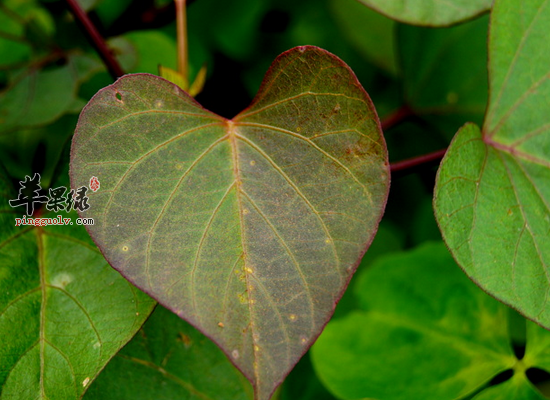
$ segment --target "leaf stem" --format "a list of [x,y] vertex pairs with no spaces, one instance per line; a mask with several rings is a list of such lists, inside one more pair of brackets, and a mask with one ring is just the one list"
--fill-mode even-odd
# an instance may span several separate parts
[[124,73],[120,65],[108,48],[103,38],[98,31],[95,26],[88,17],[77,2],[77,0],[66,0],[66,2],[76,20],[80,23],[82,27],[106,66],[111,75],[115,80],[125,74]]
[[187,80],[189,79],[188,72],[188,54],[187,31],[186,4],[186,0],[175,0],[176,11],[177,25],[177,33],[178,55],[178,71]]
[[437,151],[416,157],[401,161],[390,164],[390,169],[391,173],[399,172],[405,170],[425,165],[426,164],[441,160],[446,153],[447,149],[442,149]]
[[381,125],[383,132],[402,122],[406,119],[414,115],[414,111],[407,105],[403,105],[398,109],[393,112],[381,120]]

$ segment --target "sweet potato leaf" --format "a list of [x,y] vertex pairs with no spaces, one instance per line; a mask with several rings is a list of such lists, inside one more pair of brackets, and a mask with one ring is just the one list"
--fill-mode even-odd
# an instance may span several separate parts
[[[332,0],[329,2],[330,8],[339,27],[344,35],[357,50],[363,54],[376,65],[393,75],[399,75],[399,68],[395,49],[397,41],[395,35],[396,22],[367,7],[365,7],[359,2],[355,0]],[[368,26],[368,33],[364,30],[365,26]]]
[[199,400],[250,400],[252,396],[252,389],[249,383],[212,342],[187,323],[163,307],[158,306],[138,333],[109,363],[86,393],[84,400],[124,399],[143,400],[172,400],[176,399]]
[[489,10],[492,4],[492,0],[455,0],[451,1],[433,0],[359,0],[368,6],[396,20],[414,25],[431,26],[446,26],[467,20]]
[[469,22],[445,29],[436,29],[398,24],[397,34],[404,81],[405,102],[419,116],[436,126],[446,134],[447,144],[459,128],[467,121],[482,124],[487,104],[488,90],[487,67],[487,35],[489,18],[485,16]]
[[550,3],[542,0],[520,3],[508,0],[496,0],[493,10],[489,40],[489,71],[490,93],[488,109],[482,131],[475,125],[466,125],[456,135],[439,169],[434,198],[435,213],[444,238],[453,255],[466,274],[487,292],[545,327],[550,329],[550,311],[548,294],[550,290],[550,137],[550,53],[541,50],[547,43],[546,34],[550,18]]
[[321,380],[339,399],[373,398],[386,400],[411,399],[438,400],[454,400],[473,393],[498,374],[514,366],[517,361],[511,349],[507,327],[508,308],[481,291],[461,273],[443,243],[427,243],[412,251],[393,254],[381,257],[359,275],[354,291],[361,308],[340,319],[331,321],[312,349],[313,364]]
[[[80,398],[96,376],[109,360],[135,333],[152,310],[154,301],[128,283],[108,265],[81,226],[15,226],[15,218],[21,218],[18,209],[11,209],[7,201],[18,197],[4,172],[0,172],[0,282],[0,399],[52,399],[75,400]],[[75,219],[76,213],[68,214],[59,213],[64,218]],[[42,217],[56,217],[51,214]]]
[[547,330],[532,322],[528,322],[526,332],[526,346],[524,360],[523,360],[527,368],[534,367],[546,370],[546,371],[550,372],[550,334]]
[[0,139],[5,140],[5,133],[16,133],[21,129],[41,126],[53,122],[65,113],[74,111],[75,103],[81,107],[85,104],[79,104],[78,89],[83,80],[88,79],[90,75],[101,70],[102,66],[98,60],[77,50],[64,50],[52,44],[55,31],[55,23],[49,13],[34,0],[7,0],[0,3]]
[[[87,55],[74,53],[67,55],[66,64],[61,66],[45,70],[32,66],[28,68],[15,70],[11,72],[7,87],[0,92],[0,135],[16,134],[21,129],[41,126],[53,122],[64,114],[73,111],[75,103],[79,101],[78,94],[78,89],[83,78],[87,79],[87,77],[103,68],[101,64],[94,58]],[[59,95],[51,96],[57,90]]]
[[510,379],[498,385],[494,386],[482,391],[481,393],[475,396],[472,400],[544,400],[548,397],[543,396],[529,381],[523,372],[517,373]]
[[178,87],[158,77],[145,74],[129,75],[99,92],[82,112],[73,142],[71,164],[72,185],[81,186],[91,175],[99,177],[103,190],[89,196],[94,205],[86,214],[97,219],[89,232],[109,262],[129,280],[210,337],[253,384],[257,399],[266,400],[319,335],[376,231],[387,197],[389,178],[386,148],[373,105],[351,70],[340,59],[319,48],[308,46],[293,49],[276,58],[251,106],[230,121],[205,110]]

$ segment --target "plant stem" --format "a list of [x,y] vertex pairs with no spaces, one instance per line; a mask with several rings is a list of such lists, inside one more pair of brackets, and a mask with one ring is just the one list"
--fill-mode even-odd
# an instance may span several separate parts
[[178,54],[178,70],[187,81],[189,79],[188,72],[188,55],[187,32],[186,9],[186,0],[175,0],[177,21],[177,32]]
[[390,164],[390,169],[391,173],[393,173],[417,167],[427,164],[432,162],[441,160],[446,153],[447,149],[442,149],[437,151],[416,157],[394,163]]
[[76,20],[80,23],[82,27],[106,66],[113,79],[121,77],[124,73],[120,65],[108,48],[104,40],[94,25],[79,5],[76,0],[66,0],[67,4]]
[[381,126],[383,131],[385,131],[396,125],[400,123],[407,118],[414,115],[413,111],[408,105],[404,105],[381,120]]

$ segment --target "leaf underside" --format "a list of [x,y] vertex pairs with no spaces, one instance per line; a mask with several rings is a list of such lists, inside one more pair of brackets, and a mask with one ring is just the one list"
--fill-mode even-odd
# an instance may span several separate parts
[[230,121],[207,111],[176,86],[160,78],[145,74],[129,75],[99,92],[82,112],[74,139],[71,158],[72,187],[77,187],[94,175],[102,182],[101,190],[90,196],[91,209],[86,213],[97,220],[89,232],[111,265],[142,290],[211,337],[254,385],[257,398],[266,400],[319,335],[375,233],[385,205],[389,184],[389,175],[386,148],[373,105],[348,66],[325,50],[309,46],[292,49],[276,58],[251,106]]
[[464,127],[457,133],[442,163],[437,179],[434,202],[436,216],[445,240],[455,258],[468,275],[486,291],[546,328],[550,328],[550,274],[550,122],[548,111],[550,107],[550,53],[539,50],[547,44],[545,36],[550,19],[550,2],[539,0],[521,4],[508,0],[502,0],[495,3],[492,16],[489,44],[489,66],[490,94],[489,105],[482,130],[471,124]]

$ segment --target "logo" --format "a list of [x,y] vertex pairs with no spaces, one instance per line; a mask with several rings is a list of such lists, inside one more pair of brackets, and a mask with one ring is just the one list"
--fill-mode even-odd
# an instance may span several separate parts
[[[41,178],[39,173],[35,173],[33,177],[25,176],[24,180],[19,182],[20,186],[19,193],[17,199],[9,200],[9,204],[12,208],[21,207],[25,207],[25,216],[22,218],[16,218],[15,225],[32,225],[36,226],[57,225],[72,225],[70,218],[62,218],[59,214],[54,218],[26,218],[33,215],[36,207],[41,204],[45,204],[45,208],[49,211],[58,212],[62,210],[69,213],[72,209],[84,212],[90,208],[89,199],[87,195],[88,187],[82,186],[76,189],[70,189],[67,193],[67,187],[63,186],[48,189],[48,196],[41,194],[42,190],[40,183]],[[95,193],[100,187],[100,183],[97,177],[93,176],[90,180],[90,189]],[[77,218],[77,225],[93,225],[94,221],[90,218]]]

